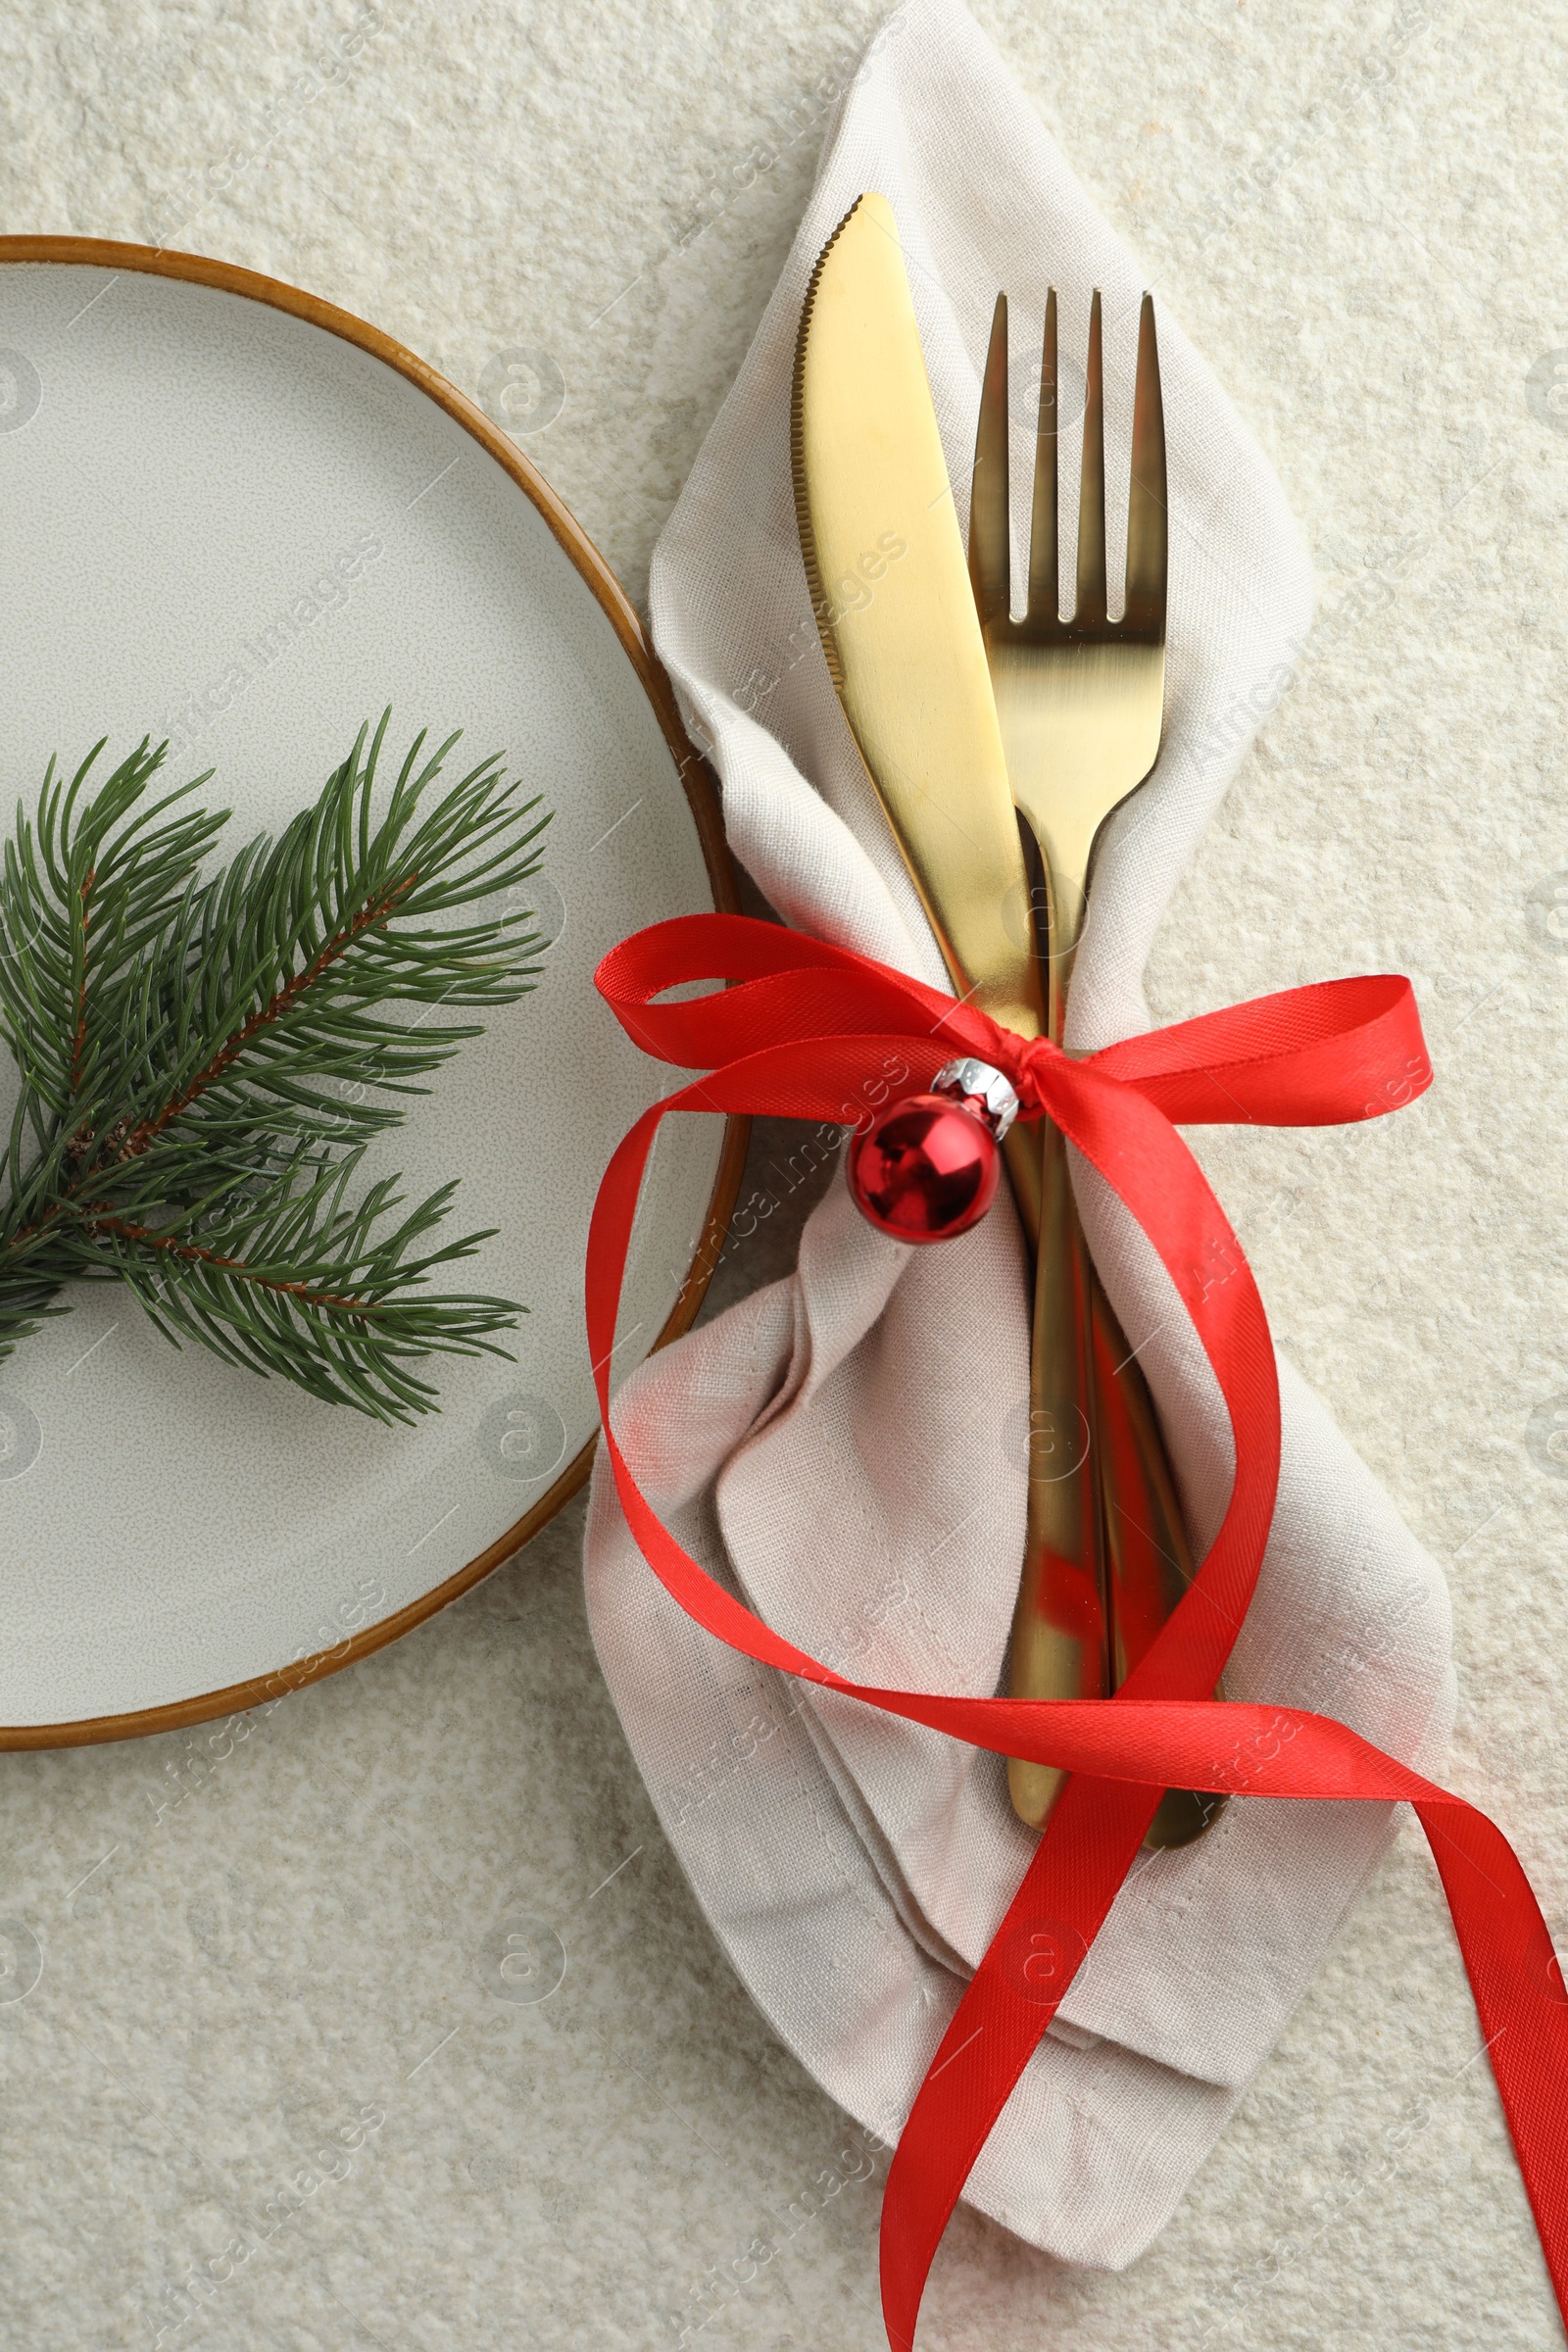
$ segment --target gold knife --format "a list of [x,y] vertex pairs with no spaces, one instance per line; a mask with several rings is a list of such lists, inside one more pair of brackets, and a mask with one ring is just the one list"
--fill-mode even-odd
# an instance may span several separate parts
[[[1046,1015],[1023,856],[986,659],[895,220],[885,197],[859,197],[817,259],[803,309],[792,400],[792,454],[799,529],[813,607],[839,700],[958,991],[1021,1036],[1042,1034]],[[1004,1149],[1037,1262],[1028,1425],[1028,1545],[1013,1642],[1011,1688],[1037,1697],[1106,1696],[1109,1687],[1102,1535],[1095,1475],[1086,1259],[1073,1209],[1064,1142],[1052,1126],[1014,1127]],[[1065,1776],[1015,1760],[1008,1774],[1035,1820],[1043,1820]]]

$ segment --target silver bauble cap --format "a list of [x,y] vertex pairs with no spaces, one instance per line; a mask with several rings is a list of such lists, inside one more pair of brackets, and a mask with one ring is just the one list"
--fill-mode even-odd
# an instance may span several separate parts
[[962,1057],[947,1063],[932,1080],[932,1091],[963,1101],[981,1113],[998,1144],[1005,1137],[1021,1106],[1013,1086],[1002,1072],[978,1058]]

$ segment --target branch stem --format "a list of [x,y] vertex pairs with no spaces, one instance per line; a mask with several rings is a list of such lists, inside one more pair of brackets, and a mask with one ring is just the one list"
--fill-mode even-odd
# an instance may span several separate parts
[[171,1236],[161,1235],[112,1213],[89,1212],[85,1220],[93,1233],[110,1233],[154,1250],[170,1254],[181,1260],[216,1267],[263,1290],[294,1298],[308,1305],[368,1317],[375,1312],[373,1303],[317,1289],[302,1281],[287,1282],[257,1273],[242,1260],[196,1244],[183,1243]]
[[116,1151],[117,1161],[135,1158],[239,1057],[253,1038],[287,1012],[295,1002],[329,968],[366,930],[388,919],[402,898],[418,883],[416,870],[397,883],[323,945],[308,966],[293,975],[232,1036],[185,1087],[149,1121],[143,1121]]

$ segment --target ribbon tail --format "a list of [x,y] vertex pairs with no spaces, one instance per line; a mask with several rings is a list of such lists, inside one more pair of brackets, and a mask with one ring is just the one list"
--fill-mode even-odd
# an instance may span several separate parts
[[[1073,1776],[1061,1791],[1030,1867],[960,2001],[916,2095],[892,2162],[884,2195],[880,2255],[884,2323],[894,2352],[912,2352],[919,2309],[934,2256],[970,2173],[1136,1858],[1164,1788]],[[1072,1888],[1073,1925],[1053,1917],[1064,1883]]]
[[1446,1796],[1413,1803],[1443,1884],[1485,2039],[1484,2045],[1499,2093],[1560,2313],[1568,2328],[1568,1996],[1562,1963],[1524,1869],[1504,1836],[1487,1816],[1457,1798]]

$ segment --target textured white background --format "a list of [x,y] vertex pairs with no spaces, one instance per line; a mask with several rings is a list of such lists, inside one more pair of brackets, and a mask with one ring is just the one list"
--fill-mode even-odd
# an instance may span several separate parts
[[[1567,1469],[1544,1450],[1552,1404],[1568,1397],[1560,1027],[1568,964],[1563,524],[1568,518],[1568,236],[1562,220],[1564,22],[1437,0],[1369,7],[1082,0],[1033,7],[976,9],[1079,171],[1263,440],[1318,556],[1325,608],[1303,662],[1172,909],[1150,978],[1160,1017],[1358,967],[1406,969],[1420,990],[1439,1084],[1418,1108],[1350,1135],[1205,1136],[1200,1148],[1254,1261],[1277,1333],[1448,1572],[1462,1708],[1453,1779],[1506,1827],[1568,1940],[1562,1759]],[[574,1511],[473,1597],[397,1648],[245,1726],[0,1765],[0,2297],[28,2352],[163,2344],[434,2352],[563,2345],[876,2346],[872,2162],[748,2009],[665,1853],[596,1674],[582,1617]],[[0,19],[0,227],[168,240],[289,277],[377,321],[475,391],[527,350],[509,400],[526,446],[640,598],[653,540],[760,312],[808,190],[825,109],[878,12],[857,0],[660,8],[388,7],[346,63],[363,8],[59,5]],[[1162,2240],[1120,2278],[1058,2271],[969,2215],[951,2230],[926,2308],[931,2349],[1529,2346],[1561,2340],[1440,1896],[1416,1838],[1407,1838],[1356,1912],[1306,2004]],[[782,1204],[719,1277],[742,1289],[771,1273],[798,1201],[778,1134],[760,1136],[751,1180]],[[506,1923],[526,1917],[560,1935],[567,1972],[543,2003],[499,1997]],[[325,2135],[368,2113],[383,2123],[325,2178]]]

